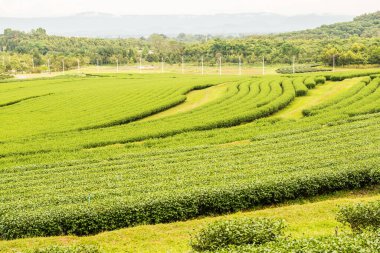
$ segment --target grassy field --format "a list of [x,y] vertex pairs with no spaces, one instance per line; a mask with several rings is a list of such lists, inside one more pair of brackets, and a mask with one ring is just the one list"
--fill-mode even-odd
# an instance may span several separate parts
[[[308,198],[338,191],[365,187],[380,184],[379,150],[380,140],[380,78],[374,75],[379,71],[356,71],[288,76],[273,75],[263,76],[230,76],[163,74],[109,74],[61,77],[20,81],[4,81],[0,83],[0,131],[5,134],[0,135],[0,238],[9,240],[24,237],[75,235],[88,235],[129,227],[137,227],[86,237],[58,237],[0,242],[4,252],[13,247],[35,247],[52,243],[81,242],[100,242],[108,252],[128,250],[156,249],[160,252],[188,250],[188,232],[213,218],[194,219],[287,202],[299,198]],[[348,193],[312,204],[284,206],[236,215],[277,215],[287,219],[291,225],[289,230],[294,236],[324,234],[336,225],[332,216],[337,204],[378,198],[378,188],[363,196]],[[307,218],[314,209],[317,223],[313,224]],[[113,249],[110,244],[119,238],[120,242]],[[161,236],[169,230],[169,236]],[[176,221],[182,222],[164,225]]]

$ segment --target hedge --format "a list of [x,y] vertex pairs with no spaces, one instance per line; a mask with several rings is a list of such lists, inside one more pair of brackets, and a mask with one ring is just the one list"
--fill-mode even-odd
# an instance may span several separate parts
[[314,77],[309,77],[304,80],[304,84],[308,89],[312,89],[315,88],[315,87],[317,84]]
[[302,76],[301,78],[297,78],[293,80],[293,84],[296,92],[296,96],[305,96],[307,94],[308,90],[309,89],[305,86],[304,82],[304,78]]
[[103,205],[97,205],[67,206],[50,209],[3,214],[0,218],[0,239],[13,239],[25,237],[66,235],[70,234],[81,235],[88,235],[111,230],[143,224],[150,224],[163,223],[184,220],[204,215],[222,214],[250,208],[256,206],[283,202],[287,200],[327,193],[338,190],[355,188],[380,183],[380,171],[372,168],[365,168],[361,169],[355,169],[342,170],[333,174],[317,173],[313,175],[300,174],[283,180],[255,183],[217,190],[200,190],[158,198],[148,198],[139,202],[130,203],[126,202],[111,203]]

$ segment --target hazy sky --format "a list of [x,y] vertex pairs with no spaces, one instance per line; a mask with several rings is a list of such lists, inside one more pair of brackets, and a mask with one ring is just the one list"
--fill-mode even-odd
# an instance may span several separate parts
[[256,12],[270,12],[288,15],[299,14],[320,13],[356,15],[368,12],[372,12],[380,10],[380,0],[184,0],[186,1],[178,0],[0,0],[0,17],[29,17],[58,16],[74,14],[84,12],[100,12],[114,14],[202,14],[229,13]]

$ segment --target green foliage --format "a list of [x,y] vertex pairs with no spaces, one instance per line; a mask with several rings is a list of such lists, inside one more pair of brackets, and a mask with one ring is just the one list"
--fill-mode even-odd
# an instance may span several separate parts
[[[380,97],[380,90],[376,89],[373,93],[369,95],[367,99],[363,100],[359,105],[360,106],[352,107],[348,108],[347,112],[350,116],[354,116],[362,114],[373,113],[380,112],[380,105],[379,101]],[[375,86],[379,87],[380,83],[380,78],[376,76],[376,78],[372,80],[372,84]]]
[[215,190],[208,189],[203,191],[195,189],[188,189],[188,193],[170,194],[160,193],[160,199],[152,198],[148,199],[140,198],[134,203],[122,203],[120,199],[118,203],[108,201],[101,205],[68,205],[57,208],[51,207],[34,211],[22,212],[10,212],[6,210],[1,211],[5,213],[0,216],[0,238],[5,239],[12,239],[24,237],[61,235],[73,234],[78,235],[89,235],[103,231],[144,224],[153,224],[183,220],[203,215],[218,214],[240,210],[259,205],[282,202],[289,199],[316,195],[337,190],[363,186],[373,183],[375,184],[380,182],[371,178],[380,178],[378,171],[367,170],[343,171],[330,175],[321,171],[313,175],[300,173],[296,176],[258,183],[254,185],[245,185]]
[[[311,252],[315,253],[336,252],[345,252],[349,253],[360,252],[378,252],[380,249],[380,201],[363,204],[350,205],[340,208],[337,218],[340,222],[350,225],[354,232],[360,232],[362,233],[345,234],[339,235],[337,230],[335,236],[329,236],[310,238],[294,239],[282,237],[281,229],[277,230],[279,236],[274,236],[272,240],[270,236],[267,241],[262,241],[258,243],[236,240],[236,237],[246,238],[240,235],[240,231],[244,231],[248,226],[249,222],[242,219],[237,222],[220,221],[210,224],[201,231],[196,238],[197,243],[193,249],[200,251],[208,250],[208,252],[216,252],[220,253],[229,252],[233,252],[237,253],[242,252],[279,252]],[[230,243],[236,241],[240,243]]]
[[326,77],[324,76],[317,76],[315,79],[315,81],[317,85],[320,84],[324,84],[326,81]]
[[222,253],[270,253],[286,253],[290,252],[294,253],[298,252],[319,253],[333,253],[338,252],[353,253],[360,252],[367,253],[380,252],[380,232],[364,232],[366,233],[350,235],[352,234],[333,236],[329,236],[312,238],[294,239],[283,239],[276,242],[272,242],[259,246],[246,246],[226,248],[215,252]]
[[315,88],[315,87],[317,84],[314,77],[307,77],[304,81],[305,86],[309,89],[311,89]]
[[337,81],[341,81],[348,78],[359,77],[363,76],[367,76],[365,80],[368,80],[369,76],[368,78],[369,75],[378,74],[378,71],[374,70],[376,71],[370,71],[362,72],[362,73],[354,71],[355,72],[344,72],[331,74],[325,75],[326,79],[326,80]]
[[[268,64],[290,64],[294,55],[297,59],[297,64],[304,65],[296,68],[296,73],[302,73],[320,71],[330,71],[332,68],[315,67],[315,63],[332,66],[334,56],[336,66],[353,65],[380,64],[380,52],[379,41],[380,31],[379,12],[357,17],[354,21],[335,24],[304,31],[273,35],[258,35],[241,38],[226,39],[214,38],[205,41],[205,36],[194,36],[182,34],[176,38],[172,38],[159,34],[152,34],[148,39],[144,38],[112,39],[63,37],[47,35],[45,29],[39,28],[28,33],[7,29],[0,36],[0,49],[2,49],[5,60],[1,67],[4,71],[33,72],[44,72],[48,71],[47,63],[50,58],[50,70],[55,71],[62,71],[62,60],[65,59],[65,68],[70,69],[76,68],[78,58],[81,65],[96,64],[104,65],[115,64],[117,60],[120,64],[134,64],[140,61],[140,55],[144,62],[159,62],[163,58],[167,63],[174,64],[181,63],[183,55],[186,62],[198,64],[203,56],[206,65],[215,65],[219,56],[223,56],[223,62],[230,63],[237,63],[239,58],[245,63],[258,64],[264,56]],[[293,73],[293,68],[280,68],[277,72],[285,74]],[[31,67],[33,58],[36,67]]]
[[[301,73],[320,72],[325,72],[332,71],[332,69],[328,68],[324,68],[316,66],[311,65],[307,65],[305,66],[296,66],[294,69],[294,73]],[[288,67],[286,68],[280,68],[276,70],[277,73],[284,74],[291,74],[293,73],[293,69],[292,67]]]
[[[93,148],[118,143],[122,137],[123,143],[151,138],[164,137],[186,132],[228,127],[245,123],[268,116],[283,108],[293,100],[295,96],[294,86],[290,82],[282,84],[280,78],[259,80],[255,79],[249,79],[238,82],[228,82],[228,88],[221,98],[206,104],[200,108],[173,116],[146,122],[129,122],[150,115],[154,111],[160,110],[164,107],[159,106],[159,96],[169,105],[173,105],[169,99],[176,102],[178,97],[182,98],[183,90],[189,90],[184,87],[168,94],[174,87],[164,82],[157,82],[154,88],[146,79],[136,81],[134,87],[136,91],[121,92],[116,95],[118,99],[140,93],[145,89],[152,87],[144,97],[136,96],[136,100],[129,99],[120,106],[116,107],[110,112],[106,106],[102,105],[103,110],[107,110],[114,118],[92,115],[83,110],[71,112],[70,116],[76,115],[82,119],[70,124],[59,112],[54,110],[50,113],[46,113],[41,116],[37,113],[28,113],[25,117],[35,120],[36,116],[49,118],[58,117],[56,120],[45,126],[38,126],[37,129],[30,128],[22,133],[23,136],[37,134],[42,130],[50,132],[61,130],[66,137],[61,140],[68,144],[67,139],[71,139],[74,146],[81,148]],[[97,97],[109,105],[114,104],[116,99],[105,95],[116,91],[108,88],[103,80],[87,80],[93,85],[85,89],[86,93],[81,91],[77,94],[87,101]],[[122,125],[118,127],[110,128],[111,136],[99,135],[94,131],[79,132],[73,131],[64,131],[64,129],[83,129],[94,130],[117,125]],[[64,98],[68,95],[66,91],[48,98],[46,102],[66,103]],[[108,79],[108,82],[115,82],[117,89],[121,91],[129,87],[121,85],[123,80]],[[178,85],[184,83],[177,79],[165,79],[163,80]],[[13,131],[16,136],[22,134],[16,128],[24,128],[20,122]],[[61,148],[58,139],[55,139],[51,147]],[[200,85],[192,79],[188,79],[192,85]],[[92,89],[96,83],[100,86],[98,90]],[[20,110],[30,110],[26,104]],[[98,102],[94,104],[89,103],[88,107],[97,106]],[[216,81],[221,79],[215,77],[208,80]],[[5,119],[11,120],[12,114]],[[138,99],[142,99],[138,103],[134,102]],[[161,87],[166,87],[165,89],[157,90]],[[42,142],[34,143],[39,146]],[[97,120],[103,123],[98,125]],[[128,112],[123,111],[128,107]],[[118,120],[123,115],[124,119]],[[73,82],[71,87],[77,84]],[[4,127],[7,125],[4,120]],[[69,94],[72,92],[68,88]],[[8,95],[7,99],[12,98]],[[127,118],[128,113],[131,117]],[[74,128],[75,124],[79,127]],[[85,79],[80,81],[84,83]],[[85,125],[85,127],[78,126]]]
[[[7,88],[7,93],[0,96],[0,108],[3,108],[1,128],[11,123],[15,115],[13,109],[15,105],[18,112],[24,114],[24,121],[17,124],[11,131],[7,128],[7,136],[11,134],[29,136],[41,133],[76,130],[95,129],[125,124],[132,122],[182,103],[186,98],[185,94],[193,90],[206,88],[220,82],[220,78],[212,77],[188,77],[180,80],[169,76],[156,76],[154,84],[148,76],[121,75],[116,78],[107,76],[101,77],[74,77],[68,78],[24,81],[20,83],[21,91],[11,83],[2,85]],[[48,107],[53,103],[61,110],[49,110],[43,113],[33,110],[34,102],[40,102]],[[66,99],[71,96],[73,89],[77,97],[74,102]],[[42,120],[50,123],[42,126],[36,122]],[[70,110],[70,113],[63,113],[62,110]],[[88,112],[97,112],[94,115]],[[24,113],[31,110],[34,112]]]
[[281,34],[283,38],[303,39],[307,38],[312,39],[327,37],[344,38],[348,38],[352,36],[371,37],[379,37],[380,21],[379,23],[380,15],[380,11],[366,14],[356,17],[353,21],[349,22],[345,22],[328,25],[323,25],[319,28],[306,30],[305,31],[293,32]]
[[350,105],[354,102],[362,99],[370,94],[376,90],[378,85],[377,82],[372,82],[372,84],[368,85],[371,81],[370,77],[365,77],[356,85],[345,92],[330,100],[328,100],[316,106],[306,109],[302,112],[304,116],[310,116],[314,115],[334,109],[339,111],[340,109]]
[[309,89],[305,86],[304,82],[304,78],[302,76],[301,78],[297,78],[293,80],[293,84],[296,92],[296,96],[305,96],[307,94],[308,90]]
[[0,80],[8,79],[12,77],[13,76],[4,73],[0,73]]
[[85,245],[81,245],[77,246],[52,246],[44,248],[41,248],[29,250],[23,253],[100,253],[104,252],[100,250],[97,246]]
[[380,201],[375,201],[377,202],[372,202],[364,204],[350,205],[340,208],[337,218],[341,223],[349,224],[351,228],[355,231],[361,231],[365,229],[372,228],[376,229],[380,227]]
[[[290,199],[317,195],[343,189],[350,189],[379,183],[379,162],[380,152],[376,138],[379,134],[380,113],[366,113],[351,117],[346,113],[353,108],[360,108],[377,101],[378,79],[365,78],[352,90],[332,103],[326,105],[311,117],[302,118],[296,121],[265,117],[287,106],[295,98],[294,78],[280,77],[249,78],[237,80],[231,77],[215,77],[156,75],[106,75],[95,77],[80,77],[27,81],[7,81],[0,84],[0,99],[4,104],[24,98],[30,98],[0,108],[0,127],[2,134],[0,138],[0,237],[6,239],[36,236],[47,236],[67,234],[85,235],[137,225],[177,221],[207,215],[232,212],[257,206],[283,202]],[[99,128],[93,127],[157,108],[182,96],[189,89],[222,83],[220,97],[192,110],[157,119]],[[335,75],[344,76],[359,76],[373,73],[362,71]],[[300,75],[305,79],[317,80],[315,75]]]
[[244,245],[251,244],[258,245],[279,239],[284,233],[283,231],[285,227],[283,220],[275,220],[264,218],[237,218],[230,220],[221,220],[209,224],[192,237],[191,242],[191,246],[194,250],[199,251],[215,250],[221,248],[232,245]]
[[[103,128],[120,125],[127,124],[134,121],[150,116],[168,109],[173,107],[182,103],[186,100],[186,98],[185,94],[186,94],[194,90],[198,90],[207,88],[211,86],[213,86],[209,84],[205,84],[201,85],[197,85],[181,90],[182,94],[176,98],[174,98],[170,101],[167,103],[160,106],[154,106],[154,108],[146,108],[146,110],[142,111],[142,112],[131,115],[131,116],[120,119],[113,120],[106,123],[79,128],[79,130],[87,130],[92,129]],[[157,103],[157,101],[154,102]]]

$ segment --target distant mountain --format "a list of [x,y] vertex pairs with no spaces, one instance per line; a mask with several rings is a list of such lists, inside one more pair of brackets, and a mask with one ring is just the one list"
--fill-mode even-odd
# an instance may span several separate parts
[[311,29],[300,31],[281,34],[279,36],[290,38],[322,38],[329,37],[348,38],[356,35],[362,37],[380,37],[380,11],[368,14],[364,14],[354,18],[351,22],[342,22],[334,24],[328,25],[323,25],[315,29]]
[[102,13],[93,13],[89,12],[71,16],[61,17],[29,18],[0,18],[0,31],[9,28],[16,30],[29,31],[37,27],[44,27],[51,35],[95,37],[134,37],[145,36],[155,33],[160,33],[171,36],[177,35],[181,33],[192,34],[233,35],[263,34],[280,33],[314,28],[323,25],[352,20],[353,16],[335,15],[321,15],[315,14],[305,15],[287,16],[269,13],[224,14],[212,15],[134,15],[118,16]]

